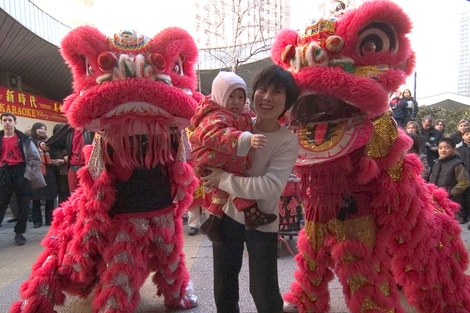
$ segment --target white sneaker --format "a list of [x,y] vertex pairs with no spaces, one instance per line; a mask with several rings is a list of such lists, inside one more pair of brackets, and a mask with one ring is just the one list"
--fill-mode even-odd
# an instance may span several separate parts
[[298,308],[297,307],[294,303],[284,302],[283,307],[283,312],[286,313],[296,313],[298,312]]

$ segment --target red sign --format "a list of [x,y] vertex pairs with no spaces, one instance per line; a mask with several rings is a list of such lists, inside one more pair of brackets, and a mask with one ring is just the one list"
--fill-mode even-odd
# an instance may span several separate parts
[[62,103],[60,102],[56,102],[52,100],[13,89],[7,88],[0,86],[0,113],[7,112],[11,112],[17,116],[38,119],[48,121],[63,123],[67,123],[67,118],[61,113]]

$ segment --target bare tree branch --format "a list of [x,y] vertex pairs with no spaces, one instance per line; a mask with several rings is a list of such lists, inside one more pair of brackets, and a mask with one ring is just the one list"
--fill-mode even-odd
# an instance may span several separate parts
[[272,1],[273,5],[265,5],[265,2],[258,0],[210,0],[206,2],[207,7],[203,8],[209,13],[201,22],[200,28],[203,29],[205,34],[212,37],[216,45],[206,50],[210,57],[216,60],[226,68],[236,72],[241,65],[249,62],[258,55],[263,54],[267,55],[270,49],[271,41],[275,33],[287,25],[282,25],[281,18],[281,9],[284,1]]

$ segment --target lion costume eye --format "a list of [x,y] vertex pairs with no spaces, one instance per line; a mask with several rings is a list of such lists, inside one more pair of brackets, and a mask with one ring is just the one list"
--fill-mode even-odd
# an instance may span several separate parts
[[327,54],[325,50],[320,47],[316,42],[311,42],[306,49],[305,54],[305,61],[306,59],[308,65],[310,66],[327,65],[329,59]]
[[181,76],[183,76],[183,67],[182,65],[183,61],[180,56],[177,61],[175,63],[173,67],[173,72]]
[[362,56],[370,55],[379,52],[386,51],[395,53],[398,49],[398,43],[395,30],[387,24],[379,22],[375,22],[370,24],[360,31],[358,40],[357,53]]
[[90,65],[88,60],[84,55],[83,58],[85,61],[85,70],[86,76],[92,76],[94,73],[92,66]]
[[97,63],[100,70],[105,73],[111,73],[118,63],[118,59],[116,55],[109,51],[106,51],[99,54],[97,59]]

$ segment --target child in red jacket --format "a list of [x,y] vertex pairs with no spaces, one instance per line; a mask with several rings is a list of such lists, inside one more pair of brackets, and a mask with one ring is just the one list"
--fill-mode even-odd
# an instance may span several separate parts
[[[200,177],[204,176],[206,166],[220,167],[229,172],[242,175],[249,164],[248,156],[250,148],[263,148],[267,142],[264,135],[251,133],[252,129],[251,111],[246,104],[246,84],[241,77],[231,72],[220,72],[213,81],[211,96],[206,97],[199,105],[194,116],[191,120],[191,127],[193,131],[190,140],[192,147],[192,157],[196,175]],[[210,216],[201,226],[200,230],[208,236],[212,242],[221,242],[219,231],[221,218],[224,214],[222,209],[229,196],[226,192],[216,189],[212,195],[211,203],[208,209]],[[258,209],[256,201],[237,198],[233,201],[239,211],[245,212],[245,225],[249,228],[254,228],[274,222],[277,218],[275,214],[265,214]]]

